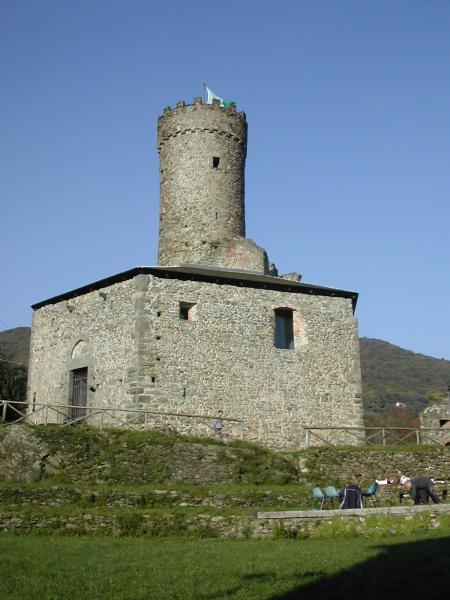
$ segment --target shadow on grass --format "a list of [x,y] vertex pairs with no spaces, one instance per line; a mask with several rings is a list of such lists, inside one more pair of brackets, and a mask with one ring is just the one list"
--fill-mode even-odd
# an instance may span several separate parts
[[[408,600],[447,597],[450,589],[450,537],[421,541],[377,547],[381,554],[376,557],[331,577],[327,577],[302,585],[284,594],[272,596],[270,600],[279,600],[312,599],[316,600],[341,599],[360,596],[365,600],[381,599],[387,600],[396,598],[400,600],[404,598]],[[333,547],[330,543],[330,553]]]

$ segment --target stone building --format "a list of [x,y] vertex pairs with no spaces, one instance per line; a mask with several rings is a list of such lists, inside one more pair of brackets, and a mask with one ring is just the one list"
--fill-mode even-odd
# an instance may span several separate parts
[[244,173],[247,144],[247,117],[233,106],[222,108],[218,100],[209,105],[196,98],[191,106],[179,101],[175,109],[167,108],[158,120],[158,148],[160,156],[160,221],[158,266],[135,268],[34,305],[29,380],[29,409],[37,421],[44,419],[43,402],[56,408],[45,413],[46,420],[55,421],[88,414],[90,423],[97,424],[100,417],[113,425],[145,422],[149,426],[165,423],[181,431],[210,435],[209,419],[222,409],[226,432],[235,435],[238,427],[244,437],[277,448],[298,448],[305,444],[305,426],[362,426],[362,405],[357,324],[353,315],[358,295],[353,292],[302,283],[300,274],[279,275],[262,248],[245,236]]
[[428,407],[419,415],[421,428],[423,429],[422,435],[429,436],[430,439],[436,439],[446,446],[450,446],[450,386],[448,386],[448,395],[439,402]]

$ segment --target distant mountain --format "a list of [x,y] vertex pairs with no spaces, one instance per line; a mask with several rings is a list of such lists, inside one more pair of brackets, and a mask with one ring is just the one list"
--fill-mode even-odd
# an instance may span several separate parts
[[[416,415],[428,405],[427,396],[432,392],[439,391],[445,393],[450,382],[450,361],[418,354],[378,339],[361,338],[360,342],[364,405],[368,413],[384,413],[390,411],[397,402],[404,403],[411,413]],[[17,382],[15,397],[19,400],[25,399],[26,374],[29,359],[30,327],[21,327],[0,332],[0,397],[7,397],[5,393],[11,394],[11,387]],[[5,361],[5,359],[26,365],[26,367]]]
[[16,328],[0,332],[0,353],[9,360],[24,364],[28,369],[30,340],[31,331],[30,327],[19,327]]
[[450,381],[450,360],[438,359],[410,351],[381,340],[368,338],[360,338],[360,345],[364,406],[367,411],[379,413],[391,408],[398,402],[404,403],[411,412],[416,415],[428,405],[427,396],[432,392],[441,392],[445,394]]

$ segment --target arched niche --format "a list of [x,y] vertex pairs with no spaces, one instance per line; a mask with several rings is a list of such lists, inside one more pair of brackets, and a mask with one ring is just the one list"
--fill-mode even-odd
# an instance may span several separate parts
[[81,357],[90,354],[89,346],[87,342],[83,339],[80,339],[80,340],[76,342],[72,349],[71,356],[72,359]]

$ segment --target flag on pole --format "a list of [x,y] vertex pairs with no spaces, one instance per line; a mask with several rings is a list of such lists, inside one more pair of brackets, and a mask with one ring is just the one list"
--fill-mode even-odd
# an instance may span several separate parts
[[223,107],[232,106],[232,105],[236,106],[236,101],[225,100],[222,98],[218,96],[209,88],[204,83],[205,93],[205,99],[207,104],[212,104],[213,99],[217,99],[220,101],[220,105]]

